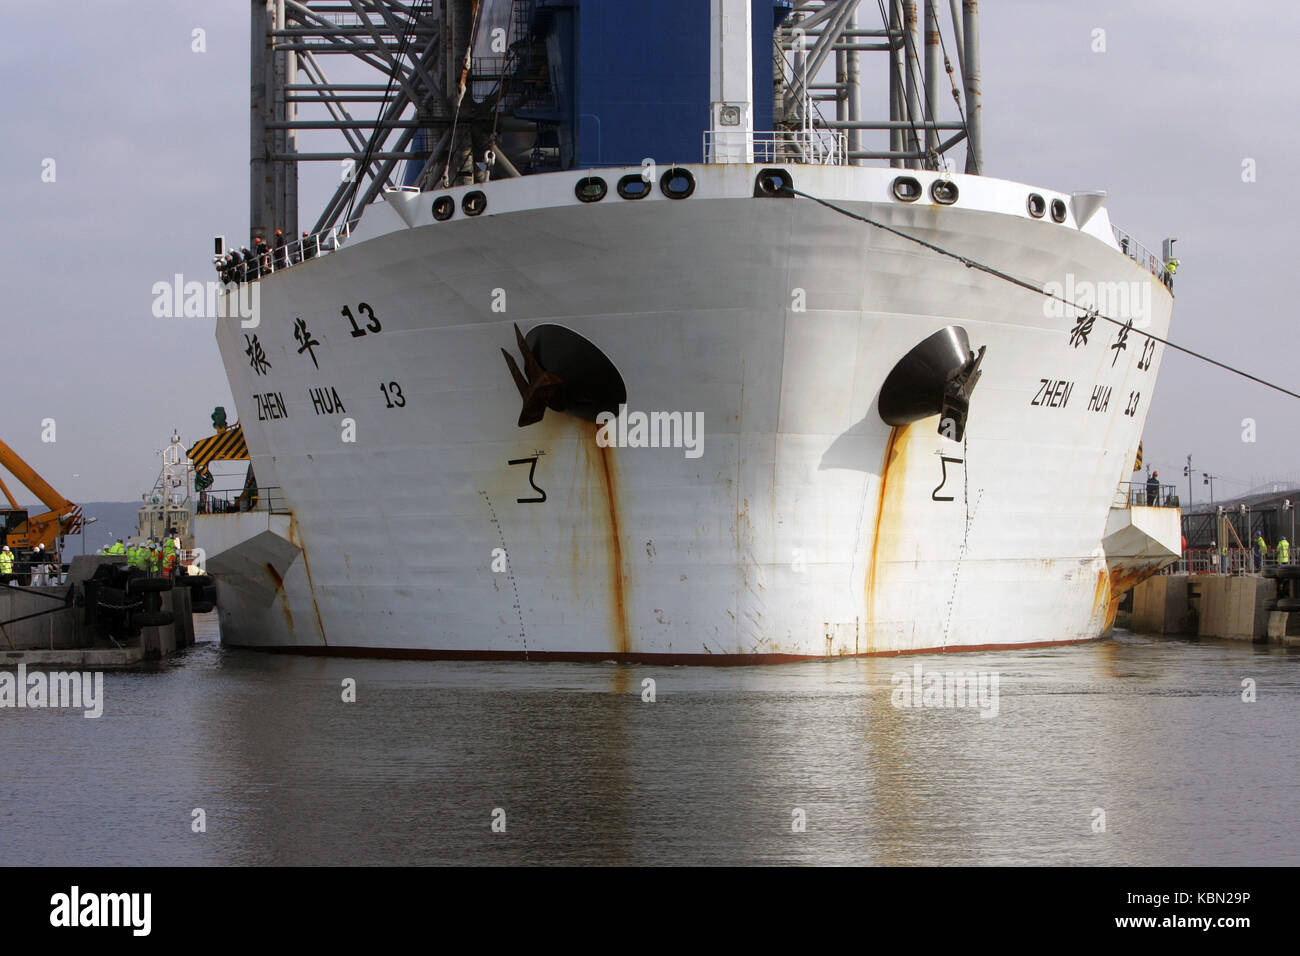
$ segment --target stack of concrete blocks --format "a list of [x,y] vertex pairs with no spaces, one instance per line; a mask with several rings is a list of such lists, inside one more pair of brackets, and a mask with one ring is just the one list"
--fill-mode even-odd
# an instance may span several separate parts
[[1255,642],[1300,643],[1300,613],[1270,610],[1269,604],[1277,596],[1277,582],[1272,579],[1248,575],[1156,575],[1140,583],[1134,590],[1130,628],[1136,632],[1155,634],[1194,634],[1204,637]]

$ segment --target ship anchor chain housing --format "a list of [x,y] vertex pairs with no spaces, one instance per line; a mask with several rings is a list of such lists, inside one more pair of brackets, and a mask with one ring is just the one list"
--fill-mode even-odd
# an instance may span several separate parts
[[958,442],[963,441],[969,410],[970,397],[981,373],[979,369],[986,347],[981,346],[977,353],[971,350],[966,330],[959,326],[948,326],[934,333],[912,348],[894,367],[886,378],[878,400],[878,411],[883,421],[892,426],[906,425],[935,415],[940,415],[938,431],[943,436]]

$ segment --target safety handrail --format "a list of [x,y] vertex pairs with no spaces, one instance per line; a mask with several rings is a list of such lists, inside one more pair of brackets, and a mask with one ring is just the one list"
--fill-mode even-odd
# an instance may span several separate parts
[[1184,551],[1180,559],[1162,570],[1162,574],[1213,574],[1242,575],[1257,574],[1263,569],[1296,563],[1288,557],[1288,561],[1278,561],[1276,548],[1266,549],[1263,562],[1260,563],[1258,549],[1234,547],[1223,549],[1217,548],[1190,548]]
[[1127,507],[1180,507],[1180,502],[1176,484],[1159,484],[1153,488],[1146,483],[1147,482],[1119,482],[1120,493],[1124,496]]
[[735,149],[738,135],[744,137],[742,143],[747,151],[752,148],[754,162],[825,165],[845,165],[847,161],[847,137],[845,131],[820,128],[808,130],[744,131],[708,130],[703,132],[703,156],[706,163],[713,162],[716,151]]
[[[245,261],[242,256],[237,264],[224,255],[215,259],[214,264],[223,283],[256,281],[262,277],[337,250],[350,235],[352,230],[360,221],[359,217],[328,230],[298,238],[279,247],[264,245],[262,253],[257,254],[250,250],[251,261]],[[237,249],[230,252],[238,255]]]
[[290,510],[281,488],[276,486],[259,486],[249,489],[242,486],[224,489],[209,489],[199,492],[195,512],[202,515],[228,514],[258,512],[277,514],[289,514]]
[[1163,281],[1168,277],[1164,258],[1157,255],[1129,234],[1112,223],[1113,234],[1123,253]]

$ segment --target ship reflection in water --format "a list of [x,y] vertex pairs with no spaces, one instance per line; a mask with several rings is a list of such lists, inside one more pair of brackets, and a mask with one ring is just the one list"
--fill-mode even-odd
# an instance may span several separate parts
[[[579,864],[583,863],[1098,864],[1299,864],[1300,822],[1293,805],[1300,779],[1293,746],[1300,733],[1295,653],[1277,647],[1164,641],[1122,633],[1108,642],[1060,648],[723,669],[608,665],[445,663],[318,659],[221,650],[210,623],[200,645],[155,672],[105,675],[105,716],[94,721],[66,711],[3,711],[6,834],[0,864]],[[927,706],[923,692],[904,700],[919,663],[923,676],[968,670],[996,676],[996,717],[972,690],[968,708]],[[342,702],[343,679],[356,679],[356,703]],[[1255,680],[1258,702],[1242,702],[1244,678]],[[206,833],[191,832],[198,808],[206,814]],[[645,678],[654,680],[655,702],[643,702]],[[496,809],[504,810],[505,833],[491,829]]]

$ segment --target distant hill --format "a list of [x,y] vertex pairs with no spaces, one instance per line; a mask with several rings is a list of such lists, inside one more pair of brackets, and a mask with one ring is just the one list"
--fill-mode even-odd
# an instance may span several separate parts
[[[137,514],[142,502],[91,502],[83,504],[83,515],[88,519],[98,519],[86,526],[85,533],[85,552],[91,553],[99,550],[119,537],[125,538],[135,533],[137,522]],[[82,552],[81,534],[65,541],[65,552],[70,555]]]

